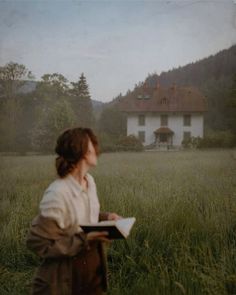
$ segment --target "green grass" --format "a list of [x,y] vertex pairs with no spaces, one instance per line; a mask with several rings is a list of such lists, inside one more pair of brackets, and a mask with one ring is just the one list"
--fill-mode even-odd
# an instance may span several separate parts
[[[98,167],[91,172],[96,180],[98,193],[102,209],[116,212],[124,216],[135,216],[137,220],[130,237],[125,241],[114,241],[109,250],[109,295],[174,294],[206,294],[213,295],[236,294],[236,159],[234,150],[157,152],[137,153],[122,153],[104,154],[100,157]],[[0,294],[27,294],[34,269],[38,263],[38,259],[25,248],[25,237],[32,218],[37,214],[38,204],[46,187],[55,178],[54,165],[54,157],[48,156],[6,157],[1,157],[0,210]]]

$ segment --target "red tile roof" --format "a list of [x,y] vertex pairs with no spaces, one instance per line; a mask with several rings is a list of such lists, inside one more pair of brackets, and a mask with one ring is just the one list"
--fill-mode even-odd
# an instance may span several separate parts
[[206,98],[201,94],[199,90],[193,87],[178,87],[174,86],[169,88],[165,88],[159,87],[154,88],[143,86],[142,88],[136,89],[132,92],[120,100],[118,104],[121,111],[128,112],[203,112],[207,111],[207,105]]

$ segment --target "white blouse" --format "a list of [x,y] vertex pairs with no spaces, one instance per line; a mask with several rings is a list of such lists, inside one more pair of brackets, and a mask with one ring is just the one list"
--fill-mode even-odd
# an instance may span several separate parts
[[88,183],[88,189],[86,193],[82,187],[76,179],[70,174],[63,178],[59,178],[49,185],[44,194],[39,206],[41,215],[47,217],[54,219],[57,223],[60,228],[66,228],[70,226],[76,225],[79,227],[80,224],[94,223],[98,222],[100,209],[100,204],[97,195],[96,185],[92,176],[87,173],[86,176]]

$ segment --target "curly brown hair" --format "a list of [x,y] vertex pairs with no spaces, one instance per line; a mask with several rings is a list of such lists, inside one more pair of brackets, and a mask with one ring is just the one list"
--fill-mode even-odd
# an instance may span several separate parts
[[65,131],[58,137],[55,149],[55,152],[59,155],[56,159],[56,166],[57,174],[62,178],[69,174],[73,170],[75,166],[80,160],[84,158],[85,154],[87,153],[89,140],[91,141],[95,149],[97,155],[99,154],[98,141],[96,136],[90,128],[83,128],[77,127],[79,128],[75,128],[69,129]]

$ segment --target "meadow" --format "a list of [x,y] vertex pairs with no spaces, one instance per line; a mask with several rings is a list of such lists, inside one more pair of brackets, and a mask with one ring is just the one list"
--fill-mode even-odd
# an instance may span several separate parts
[[[108,295],[139,295],[144,294],[153,295],[204,294],[215,295],[236,294],[236,150],[194,151],[164,152],[115,153],[102,154],[97,168],[91,171],[95,179],[102,210],[116,212],[123,216],[136,216],[136,222],[128,240],[113,241],[108,252],[109,276],[109,288]],[[1,156],[0,178],[0,294],[22,295],[28,293],[33,273],[39,262],[38,258],[25,248],[25,239],[31,221],[38,211],[38,205],[47,186],[55,177],[54,156]]]

